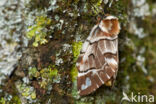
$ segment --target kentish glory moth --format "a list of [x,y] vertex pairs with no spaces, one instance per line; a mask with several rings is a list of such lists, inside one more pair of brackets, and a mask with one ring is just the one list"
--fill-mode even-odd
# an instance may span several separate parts
[[82,47],[81,52],[78,58],[76,65],[78,70],[77,85],[78,90],[80,95],[87,95],[93,92],[102,85],[106,83],[111,80],[113,80],[117,77],[116,76],[118,69],[118,36],[120,29],[120,27],[119,22],[117,17],[109,15],[108,15],[104,18],[98,23],[93,27],[88,37],[84,43]]

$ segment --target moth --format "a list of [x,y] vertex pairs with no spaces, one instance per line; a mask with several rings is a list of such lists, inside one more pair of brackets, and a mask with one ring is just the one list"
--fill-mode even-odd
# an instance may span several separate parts
[[93,92],[101,86],[109,81],[111,81],[115,80],[117,74],[118,68],[119,59],[118,58],[118,35],[120,31],[120,25],[117,17],[111,15],[107,15],[107,16],[99,21],[92,29],[88,37],[84,43],[82,47],[81,51],[76,64],[77,70],[78,68],[77,87],[78,91],[81,96],[83,95],[87,95]]

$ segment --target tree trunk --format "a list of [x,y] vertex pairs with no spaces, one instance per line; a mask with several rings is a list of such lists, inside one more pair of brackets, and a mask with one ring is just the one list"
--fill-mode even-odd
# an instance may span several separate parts
[[[154,47],[156,44],[156,2],[153,0],[82,0],[20,0],[15,1],[5,0],[0,3],[0,11],[1,15],[0,22],[0,102],[3,104],[77,104],[119,104],[121,103],[126,104],[129,102],[135,103],[131,98],[132,94],[136,95],[136,100],[136,104],[142,95],[147,95],[147,99],[143,99],[143,103],[145,104],[151,101],[154,104],[154,100],[150,99],[151,96],[156,96],[156,48]],[[88,36],[93,26],[97,23],[99,18],[102,19],[105,14],[110,14],[119,18],[121,29],[119,36],[119,67],[117,77],[113,87],[103,85],[94,92],[86,96],[78,96],[76,77],[78,72],[76,66],[76,62],[81,50],[82,45]],[[131,101],[122,100],[123,96],[127,96]]]

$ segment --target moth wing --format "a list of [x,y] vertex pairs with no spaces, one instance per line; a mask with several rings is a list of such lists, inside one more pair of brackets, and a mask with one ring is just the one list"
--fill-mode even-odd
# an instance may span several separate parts
[[[98,41],[95,41],[93,42],[89,40],[87,40],[84,44],[77,62],[78,75],[77,80],[77,87],[80,94],[81,95],[85,95],[89,94],[94,91],[98,88],[103,84],[109,80],[114,76],[116,75],[118,67],[118,55],[117,51],[118,47],[118,41],[117,39],[111,40],[103,38],[99,39],[98,37]],[[97,26],[91,33],[92,33],[89,37],[88,39],[92,39],[92,37],[99,36],[99,34],[103,34]],[[101,38],[101,35],[100,36]]]

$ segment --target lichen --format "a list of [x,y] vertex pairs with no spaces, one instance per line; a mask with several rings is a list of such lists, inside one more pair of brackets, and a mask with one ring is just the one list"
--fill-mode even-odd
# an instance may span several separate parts
[[20,2],[15,1],[11,1],[3,0],[4,1],[0,3],[0,11],[1,15],[0,20],[0,56],[0,85],[4,83],[1,82],[8,77],[6,76],[8,76],[13,72],[14,68],[18,62],[18,61],[21,57],[21,51],[19,48],[17,51],[17,47],[25,46],[28,44],[24,44],[29,40],[25,39],[24,40],[25,36],[23,35],[25,30],[23,27],[24,27],[24,20],[23,15],[24,17],[23,11],[24,13],[25,6],[23,2],[24,1],[18,1]]
[[76,98],[78,98],[79,97],[77,91],[77,87],[76,87],[77,85],[77,81],[76,80],[78,72],[78,71],[76,67],[76,63],[78,56],[79,56],[82,45],[82,42],[80,41],[78,42],[76,42],[72,43],[72,51],[74,59],[73,57],[73,63],[74,63],[71,70],[70,74],[72,78],[73,86],[72,91],[72,95]]
[[80,50],[82,46],[82,42],[80,41],[78,42],[74,42],[72,45],[73,48],[72,49],[73,54],[74,58],[74,63],[76,61],[80,53]]
[[74,82],[76,80],[78,73],[76,66],[74,65],[72,68],[70,73],[72,77],[72,81]]
[[12,100],[11,101],[12,104],[21,104],[21,101],[19,97],[17,96],[13,96]]
[[36,93],[35,89],[31,86],[21,82],[22,81],[17,81],[16,83],[16,87],[20,95],[18,96],[21,96],[22,99],[25,99],[26,102],[35,102],[36,97]]
[[58,70],[55,68],[53,68],[53,69],[49,67],[50,68],[43,68],[40,72],[40,73],[42,80],[40,83],[40,86],[43,88],[47,88],[49,84],[50,85],[53,81],[53,80],[57,78],[58,74]]
[[144,18],[146,16],[150,15],[149,6],[149,4],[145,1],[147,0],[139,0],[135,1],[137,0],[132,0],[132,3],[134,7],[133,10],[133,14],[134,16]]
[[6,104],[6,102],[4,98],[2,97],[1,96],[0,103],[2,104]]
[[48,42],[46,38],[48,35],[48,31],[46,27],[51,24],[51,19],[46,17],[47,16],[38,16],[37,18],[36,16],[35,24],[32,26],[30,26],[28,27],[26,36],[30,39],[34,38],[33,46],[36,47],[40,44],[44,44]]
[[[82,46],[82,42],[78,41],[80,42],[75,42],[72,44],[72,48],[73,56],[74,57],[73,62],[75,63],[80,53],[80,50]],[[78,72],[76,67],[74,63],[71,70],[72,81],[74,82],[77,76]]]
[[[155,40],[156,36],[156,22],[155,18],[156,14],[155,9],[155,2],[152,0],[79,0],[71,1],[73,0],[36,0],[23,0],[18,2],[16,1],[11,1],[3,0],[0,4],[2,14],[3,14],[0,20],[2,22],[0,27],[2,31],[0,41],[0,48],[2,47],[2,51],[0,50],[0,63],[5,67],[0,71],[0,79],[4,79],[5,75],[1,72],[7,72],[11,74],[5,83],[3,83],[4,87],[0,87],[0,103],[21,104],[19,103],[30,104],[46,103],[48,104],[55,103],[60,104],[64,103],[85,104],[116,104],[121,103],[122,93],[123,91],[129,95],[132,92],[136,93],[140,91],[143,94],[156,94],[156,70],[155,72],[156,64],[156,48],[154,47],[156,44]],[[121,24],[121,31],[119,35],[119,67],[117,77],[114,84],[114,87],[111,88],[104,85],[89,95],[85,96],[80,96],[78,95],[76,78],[77,76],[76,62],[79,55],[82,44],[88,36],[91,29],[96,23],[98,17],[105,14],[107,13],[118,17]],[[15,49],[17,46],[17,50],[22,49],[22,58],[20,53],[17,53]],[[34,48],[31,47],[32,44],[40,47]],[[24,37],[25,34],[29,39],[29,45],[28,43],[28,39]],[[20,48],[21,43],[26,44]],[[11,73],[10,69],[16,69]],[[22,72],[22,74],[17,74],[17,72]],[[15,68],[11,66],[15,64]],[[24,29],[27,29],[26,34]],[[3,25],[7,23],[7,26]],[[17,60],[21,57],[21,60]]]
[[30,66],[28,74],[30,79],[32,79],[34,76],[35,78],[39,77],[40,73],[38,72],[36,67],[32,67],[32,69]]
[[39,83],[41,88],[47,89],[50,84],[53,83],[58,82],[59,81],[59,77],[58,70],[54,67],[56,66],[51,65],[50,64],[48,68],[42,68],[39,72],[36,67],[29,68],[29,78],[32,79],[33,77],[36,78],[41,78],[41,81]]

